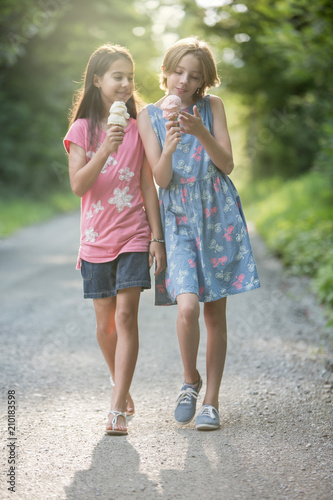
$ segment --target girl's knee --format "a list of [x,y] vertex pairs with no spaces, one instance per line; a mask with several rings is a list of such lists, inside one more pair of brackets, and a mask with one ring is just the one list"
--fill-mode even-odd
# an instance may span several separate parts
[[122,308],[119,310],[117,310],[116,315],[116,320],[117,328],[120,329],[127,329],[132,327],[136,324],[137,320],[136,314],[130,309],[126,308]]
[[200,309],[199,302],[195,300],[191,299],[189,300],[183,300],[178,302],[178,314],[180,318],[186,322],[191,322],[196,321],[199,319]]
[[110,339],[117,335],[116,330],[114,327],[110,327],[109,325],[99,323],[101,324],[97,324],[96,329],[96,333],[97,337],[110,338]]

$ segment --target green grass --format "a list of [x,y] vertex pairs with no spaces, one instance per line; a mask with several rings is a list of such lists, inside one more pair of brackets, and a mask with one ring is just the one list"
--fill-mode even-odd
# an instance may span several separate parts
[[0,200],[0,238],[7,237],[22,228],[48,219],[57,214],[74,210],[80,208],[80,200],[70,192],[66,193],[55,193],[51,195],[47,201],[35,200],[28,198],[22,198],[10,197],[7,199],[3,197]]
[[251,184],[250,188],[241,190],[242,201],[246,208],[246,218],[253,220],[259,233],[262,235],[270,250],[280,257],[290,272],[296,275],[306,275],[312,278],[312,286],[320,301],[327,309],[330,324],[333,324],[333,206],[332,189],[325,176],[317,172],[311,172],[298,179],[286,181],[279,179],[264,180]]

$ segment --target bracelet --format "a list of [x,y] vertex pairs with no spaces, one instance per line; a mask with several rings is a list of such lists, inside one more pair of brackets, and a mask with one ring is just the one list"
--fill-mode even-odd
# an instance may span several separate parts
[[150,244],[152,242],[165,243],[165,240],[163,239],[159,239],[153,238],[150,240]]

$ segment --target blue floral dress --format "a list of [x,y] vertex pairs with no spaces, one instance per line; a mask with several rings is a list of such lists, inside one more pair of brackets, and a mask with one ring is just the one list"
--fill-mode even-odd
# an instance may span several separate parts
[[[185,293],[196,293],[200,302],[211,302],[230,295],[252,290],[261,286],[253,256],[244,215],[239,195],[232,181],[213,164],[203,147],[193,135],[183,134],[182,139],[173,155],[173,177],[167,189],[159,188],[159,195],[161,215],[167,254],[167,269],[156,277],[156,289],[155,298],[156,305],[176,304],[177,295]],[[166,130],[162,110],[151,103],[147,108],[151,123],[162,149],[165,141]],[[208,130],[213,134],[213,120],[210,104],[210,96],[209,94],[195,103]],[[193,105],[185,110],[193,114]]]

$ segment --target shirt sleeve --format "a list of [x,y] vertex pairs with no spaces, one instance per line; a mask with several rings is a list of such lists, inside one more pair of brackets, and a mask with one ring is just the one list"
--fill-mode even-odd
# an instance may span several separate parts
[[71,142],[76,144],[86,150],[87,148],[86,140],[87,136],[87,126],[88,128],[87,120],[77,119],[72,125],[68,131],[63,141],[65,148],[68,154],[69,152]]

